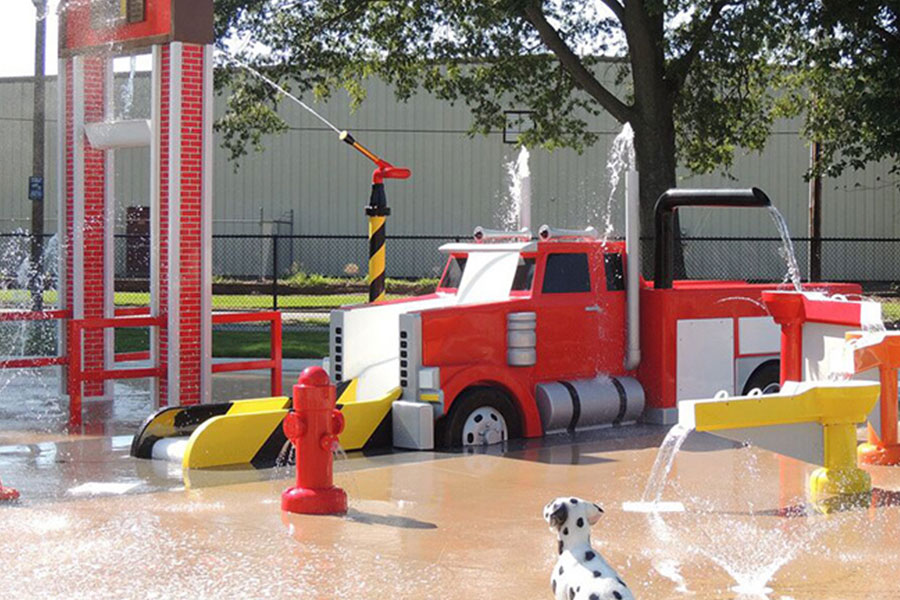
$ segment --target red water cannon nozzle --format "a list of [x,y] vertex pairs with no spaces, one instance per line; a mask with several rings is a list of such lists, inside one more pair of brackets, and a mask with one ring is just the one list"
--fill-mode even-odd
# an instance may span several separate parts
[[373,173],[372,180],[373,184],[382,184],[384,179],[408,179],[411,175],[411,170],[404,167],[396,167],[376,155],[357,142],[353,136],[346,130],[339,133],[339,139],[353,147],[376,164],[376,168]]
[[282,510],[293,513],[306,514],[343,514],[347,512],[347,495],[342,489],[333,485],[333,450],[337,447],[339,434],[343,431],[345,423],[343,414],[335,408],[335,388],[325,371],[320,367],[309,367],[299,376],[297,384],[293,388],[293,410],[285,417],[283,426],[286,435],[296,450],[296,485],[282,493]]
[[396,167],[382,160],[378,160],[378,167],[373,172],[372,180],[373,184],[382,183],[384,179],[408,179],[411,175],[411,170],[404,167]]

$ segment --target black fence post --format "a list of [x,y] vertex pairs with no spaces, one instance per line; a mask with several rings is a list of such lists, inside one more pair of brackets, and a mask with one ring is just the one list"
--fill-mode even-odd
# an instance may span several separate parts
[[273,258],[272,288],[273,302],[273,310],[278,310],[278,237],[277,233],[272,236],[273,250],[272,254]]

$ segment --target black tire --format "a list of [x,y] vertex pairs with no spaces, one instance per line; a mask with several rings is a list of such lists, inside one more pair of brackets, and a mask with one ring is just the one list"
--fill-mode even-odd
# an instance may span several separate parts
[[522,434],[521,418],[517,409],[513,402],[506,393],[498,389],[489,387],[475,387],[463,391],[452,404],[450,412],[438,421],[436,441],[438,446],[444,448],[453,448],[463,446],[462,434],[464,426],[470,414],[479,408],[490,407],[499,412],[505,420],[509,439],[519,438]]
[[748,395],[753,389],[758,388],[765,394],[777,393],[780,389],[780,361],[776,360],[770,360],[758,366],[748,379],[741,394]]

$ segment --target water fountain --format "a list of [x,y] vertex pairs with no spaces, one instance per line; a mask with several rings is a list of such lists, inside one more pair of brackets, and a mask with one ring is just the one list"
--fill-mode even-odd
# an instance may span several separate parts
[[[605,210],[602,214],[603,223],[602,240],[607,241],[614,232],[613,215],[616,194],[623,172],[626,176],[626,195],[630,187],[628,179],[630,173],[636,176],[636,162],[634,144],[634,133],[630,124],[626,123],[611,144],[605,168],[609,184],[609,190]],[[634,178],[635,186],[638,179]]]
[[527,147],[522,146],[516,158],[506,163],[506,170],[508,178],[508,191],[506,209],[500,217],[501,225],[503,229],[523,232],[532,230],[531,223],[531,190],[530,153]]

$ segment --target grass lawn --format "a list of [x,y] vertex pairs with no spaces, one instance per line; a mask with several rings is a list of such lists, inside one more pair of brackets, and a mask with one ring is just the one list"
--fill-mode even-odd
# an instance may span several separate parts
[[[278,301],[279,309],[295,309],[302,310],[331,309],[346,305],[366,303],[368,298],[366,293],[354,294],[296,295],[279,295]],[[213,306],[214,310],[248,310],[271,309],[273,302],[272,295],[251,295],[213,295]],[[114,301],[117,306],[149,306],[150,295],[146,292],[116,292]],[[30,295],[26,290],[0,290],[0,305],[28,306]],[[56,291],[46,291],[44,295],[44,303],[49,306],[56,304],[57,296]],[[405,296],[394,294],[387,294],[388,299],[400,298]]]
[[895,322],[900,321],[900,302],[882,302],[882,311],[884,322]]
[[[269,356],[270,340],[268,332],[260,331],[232,331],[213,331],[213,357],[251,358],[265,358]],[[328,355],[328,333],[324,331],[289,331],[283,331],[282,348],[283,358],[320,358]],[[125,352],[146,351],[149,345],[149,333],[147,329],[129,328],[116,330],[116,352]]]

